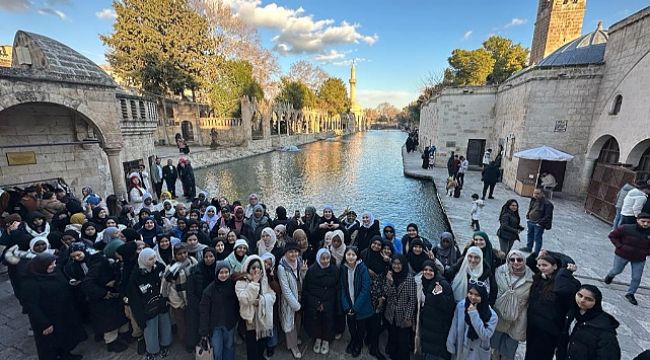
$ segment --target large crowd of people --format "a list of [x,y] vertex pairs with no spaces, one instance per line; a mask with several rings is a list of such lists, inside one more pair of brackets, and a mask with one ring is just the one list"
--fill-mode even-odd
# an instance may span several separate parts
[[[256,194],[250,194],[244,204],[221,197],[211,198],[202,192],[188,203],[177,202],[169,192],[162,192],[158,204],[140,190],[138,175],[130,183],[138,201],[119,203],[113,195],[103,201],[86,187],[81,201],[61,189],[28,188],[21,200],[4,215],[0,242],[5,246],[3,257],[15,295],[28,316],[40,359],[81,359],[72,350],[88,337],[85,329],[90,327],[96,341],[104,341],[109,352],[127,352],[130,343],[137,342],[137,351],[148,359],[165,358],[174,340],[192,353],[197,345],[210,342],[215,359],[233,359],[236,351],[245,351],[249,360],[271,359],[282,342],[294,358],[302,358],[300,342],[311,339],[309,350],[322,355],[329,353],[332,342],[341,340],[347,326],[349,337],[345,352],[355,359],[365,350],[374,358],[408,359],[413,353],[425,359],[514,359],[520,342],[526,341],[526,359],[621,359],[616,330],[620,323],[602,308],[603,294],[594,285],[582,285],[573,275],[577,264],[568,256],[542,248],[535,238],[532,254],[511,249],[521,230],[517,202],[509,199],[501,213],[500,250],[495,248],[486,232],[476,231],[471,239],[457,239],[446,231],[437,240],[420,236],[418,224],[410,223],[401,237],[387,219],[375,219],[370,211],[356,212],[347,208],[338,217],[333,206],[305,207],[303,214],[289,215],[283,206],[269,210]],[[629,242],[650,231],[650,214],[638,213],[634,223],[616,228],[611,236],[622,264],[607,276],[612,279],[625,264],[627,254],[640,243]]]

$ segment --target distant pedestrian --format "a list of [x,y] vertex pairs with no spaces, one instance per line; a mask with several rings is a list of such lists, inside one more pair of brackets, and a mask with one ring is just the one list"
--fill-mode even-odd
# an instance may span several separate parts
[[161,197],[163,181],[163,171],[160,158],[156,157],[155,162],[151,167],[151,179],[155,194],[159,202]]
[[484,184],[482,194],[482,198],[484,201],[489,187],[489,191],[488,198],[490,199],[494,199],[493,194],[495,186],[498,180],[499,174],[499,169],[493,164],[495,163],[490,163],[484,167],[482,174],[482,180]]
[[616,214],[613,223],[613,229],[615,229],[621,224],[622,218],[621,211],[623,206],[624,200],[629,191],[635,188],[632,184],[627,183],[617,192],[617,200],[615,206],[616,210]]
[[453,177],[454,175],[454,158],[455,156],[454,151],[452,151],[448,160],[447,163],[448,176]]
[[636,217],[641,213],[644,206],[650,193],[650,185],[646,182],[642,182],[637,185],[636,189],[631,189],[624,198],[623,204],[621,210],[621,218],[622,216],[621,224],[636,224]]
[[191,165],[189,159],[181,158],[178,165],[178,171],[179,177],[183,185],[184,196],[189,200],[195,199],[196,194],[196,189],[194,173]]
[[456,178],[461,189],[464,185],[464,178],[465,174],[467,171],[469,166],[469,162],[468,161],[464,156],[460,156],[459,161],[460,159],[460,165],[456,174]]
[[435,166],[435,157],[434,153],[430,151],[428,166],[429,169],[433,169]]
[[492,160],[491,159],[492,149],[490,148],[488,148],[485,152],[483,156],[482,163],[483,166],[485,167],[490,164]]
[[471,220],[471,225],[474,231],[480,231],[480,226],[479,222],[481,215],[482,209],[484,206],[484,201],[479,199],[479,195],[475,193],[471,195],[472,201],[472,207],[470,212]]
[[628,301],[634,305],[639,304],[634,296],[640,284],[644,269],[646,259],[650,254],[650,214],[642,213],[637,218],[637,224],[625,224],[618,227],[609,234],[610,241],[614,244],[615,248],[614,265],[604,280],[605,284],[610,284],[616,275],[620,274],[624,269],[627,263],[631,263],[632,277],[629,287],[625,296]]
[[424,169],[428,169],[429,167],[429,159],[430,151],[428,146],[426,146],[424,151],[421,157],[422,159],[422,168]]
[[515,241],[520,240],[519,233],[525,229],[520,225],[519,206],[517,201],[513,199],[509,199],[502,207],[499,217],[500,226],[497,232],[497,236],[499,237],[500,249],[505,253],[509,253]]
[[172,195],[175,200],[176,197],[176,182],[178,175],[177,170],[173,163],[172,159],[168,159],[167,164],[163,169],[163,178],[165,182],[167,189]]
[[179,132],[175,136],[175,141],[180,153],[187,154],[185,155],[189,154],[190,150],[185,140]]
[[540,189],[535,189],[533,193],[533,197],[530,202],[528,211],[526,216],[527,220],[527,246],[519,250],[538,253],[542,249],[543,234],[545,230],[550,230],[552,226],[553,210],[554,209],[553,204],[544,197],[544,192]]

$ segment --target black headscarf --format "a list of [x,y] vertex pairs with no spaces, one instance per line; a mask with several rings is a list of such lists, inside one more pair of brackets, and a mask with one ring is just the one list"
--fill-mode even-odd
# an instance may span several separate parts
[[[98,233],[101,231],[99,227],[93,222],[89,221],[82,224],[81,229],[81,233],[80,237],[84,239],[89,241],[94,244],[97,238]],[[92,227],[95,228],[95,235],[91,237],[87,236],[85,232],[88,227]]]
[[[407,255],[408,263],[416,274],[422,270],[424,262],[429,259],[428,255],[424,252],[425,248],[424,244],[422,240],[417,238],[411,242],[410,249]],[[417,256],[413,251],[413,247],[418,245],[422,246],[422,252]]]
[[[388,265],[383,259],[381,252],[381,246],[379,251],[373,251],[371,246],[363,251],[365,255],[363,259],[364,264],[372,271],[377,274],[382,274],[386,272]],[[372,245],[373,242],[378,241],[382,244],[382,238],[378,235],[374,235],[369,243]]]
[[218,274],[221,269],[225,268],[229,268],[228,263],[229,262],[223,261],[219,261],[215,263],[215,271],[213,275],[216,289],[221,289],[232,285],[232,278],[230,277],[225,281],[220,281],[218,277]]
[[29,269],[32,274],[39,276],[54,276],[56,272],[48,273],[47,269],[55,260],[56,262],[57,257],[51,254],[45,252],[38,255],[31,260],[29,264]]
[[[486,286],[481,286],[475,283],[468,283],[468,290],[473,289],[477,290],[481,298],[481,302],[476,305],[480,318],[484,324],[490,320],[491,316],[491,312],[489,304],[489,297],[488,292]],[[478,339],[478,335],[475,330],[471,323],[470,318],[468,312],[468,308],[471,304],[468,298],[466,296],[465,303],[465,321],[468,327],[467,335],[470,340],[474,340]]]
[[122,231],[122,235],[126,238],[125,242],[131,242],[137,240],[141,238],[140,234],[135,229],[131,228],[127,228],[123,230]]
[[430,267],[434,272],[434,278],[430,279],[426,279],[422,274],[421,280],[423,293],[426,295],[428,292],[429,287],[431,283],[435,280],[438,274],[434,260],[428,259],[422,263],[422,269],[424,269],[424,267]]
[[602,299],[603,297],[601,291],[597,287],[593,285],[586,284],[582,285],[578,291],[585,289],[592,293],[595,299],[595,303],[593,307],[585,312],[584,314],[581,314],[580,310],[574,300],[574,306],[575,320],[581,323],[588,321],[593,319],[605,311],[602,308]]
[[391,263],[396,260],[400,261],[402,265],[402,270],[398,273],[394,272],[391,265],[391,268],[394,286],[397,287],[405,280],[409,273],[408,264],[407,258],[401,254],[394,254]]
[[[207,252],[212,253],[215,258],[215,262],[209,266],[204,263],[202,258],[197,266],[198,266],[202,274],[202,289],[204,290],[216,277],[216,266],[219,261],[217,258],[217,253],[215,249],[211,247],[206,247],[203,251],[204,257]],[[218,283],[220,281],[214,280]]]

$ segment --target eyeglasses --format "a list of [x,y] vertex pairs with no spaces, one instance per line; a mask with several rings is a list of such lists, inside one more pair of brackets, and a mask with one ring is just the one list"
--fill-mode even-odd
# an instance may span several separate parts
[[509,258],[509,261],[512,263],[517,262],[519,263],[524,262],[524,259],[520,258],[518,258],[512,257],[514,258]]
[[482,281],[471,279],[469,280],[469,284],[476,285],[483,287],[487,287],[487,283]]

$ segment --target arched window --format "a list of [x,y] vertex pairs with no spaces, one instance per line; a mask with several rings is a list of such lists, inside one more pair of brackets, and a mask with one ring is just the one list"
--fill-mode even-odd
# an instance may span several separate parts
[[620,94],[616,96],[613,103],[612,109],[610,113],[612,115],[616,115],[620,112],[622,104],[623,98]]
[[618,163],[619,159],[620,152],[618,143],[615,138],[611,137],[603,146],[599,154],[598,161],[600,163],[610,164],[614,164]]

